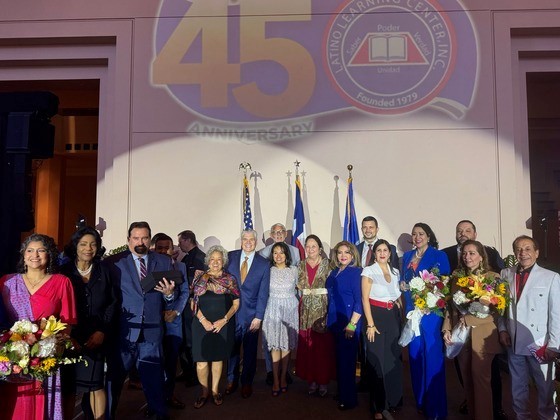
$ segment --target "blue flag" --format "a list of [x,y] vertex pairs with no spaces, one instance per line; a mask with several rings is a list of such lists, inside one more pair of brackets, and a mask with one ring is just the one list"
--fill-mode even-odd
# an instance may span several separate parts
[[296,189],[295,199],[294,218],[293,226],[292,245],[298,248],[300,255],[302,261],[305,257],[305,240],[306,236],[305,229],[305,222],[302,198],[301,189],[301,185],[299,175],[296,175],[296,179],[295,183]]
[[344,222],[344,226],[343,239],[353,244],[357,245],[360,241],[360,239],[356,215],[354,204],[353,189],[352,184],[352,179],[351,176],[348,180],[348,193],[346,203],[346,209]]
[[253,229],[252,215],[251,210],[250,202],[249,187],[249,183],[245,175],[243,182],[244,184],[244,196],[243,213],[244,229]]

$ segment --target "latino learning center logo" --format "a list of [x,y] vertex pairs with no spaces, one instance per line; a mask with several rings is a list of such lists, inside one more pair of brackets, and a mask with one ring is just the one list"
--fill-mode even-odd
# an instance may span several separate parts
[[[436,0],[350,0],[340,7],[326,28],[324,39],[324,65],[336,90],[342,98],[354,106],[370,113],[387,115],[408,113],[429,105],[439,107],[459,118],[469,106],[465,102],[464,94],[452,87],[461,81],[450,82],[457,64],[458,52],[456,28],[473,40],[468,46],[463,45],[460,59],[477,63],[477,49],[470,20],[462,10],[462,20],[453,20],[453,12],[445,12]],[[466,85],[475,85],[476,71],[470,73],[470,80],[463,80]]]

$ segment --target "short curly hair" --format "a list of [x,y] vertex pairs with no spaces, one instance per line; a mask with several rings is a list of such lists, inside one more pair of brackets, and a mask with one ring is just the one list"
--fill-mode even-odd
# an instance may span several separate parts
[[48,254],[47,273],[57,273],[59,264],[58,259],[59,252],[53,238],[47,235],[34,233],[25,239],[20,248],[20,259],[17,265],[17,272],[22,274],[27,271],[27,266],[25,265],[24,258],[25,251],[31,242],[41,242],[46,249]]
[[213,253],[218,252],[222,254],[223,264],[223,268],[227,267],[229,259],[228,258],[228,252],[226,249],[219,245],[215,245],[211,247],[210,247],[206,254],[205,261],[205,265],[208,266],[210,258]]

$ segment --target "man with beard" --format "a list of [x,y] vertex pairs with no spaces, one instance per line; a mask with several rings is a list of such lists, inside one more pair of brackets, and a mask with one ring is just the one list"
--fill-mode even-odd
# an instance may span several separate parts
[[164,379],[162,346],[163,332],[163,310],[173,310],[174,282],[164,279],[149,286],[150,275],[155,272],[168,271],[173,270],[172,260],[166,256],[155,253],[148,250],[151,240],[151,230],[148,222],[135,222],[130,225],[128,232],[128,250],[106,259],[120,304],[118,325],[115,329],[113,340],[114,345],[108,357],[107,387],[108,395],[108,418],[114,418],[123,384],[130,369],[135,365],[138,371],[147,402],[146,417],[157,415],[157,419],[168,419],[163,391]]

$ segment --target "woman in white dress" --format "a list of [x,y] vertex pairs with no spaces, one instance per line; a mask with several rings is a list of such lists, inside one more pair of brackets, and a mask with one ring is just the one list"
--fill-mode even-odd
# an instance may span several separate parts
[[262,328],[273,362],[273,380],[272,395],[277,396],[287,391],[287,382],[286,377],[291,351],[297,347],[298,329],[298,301],[296,295],[296,285],[298,277],[297,267],[292,267],[289,249],[285,243],[279,242],[274,245],[271,251],[271,265],[269,298],[266,309]]

